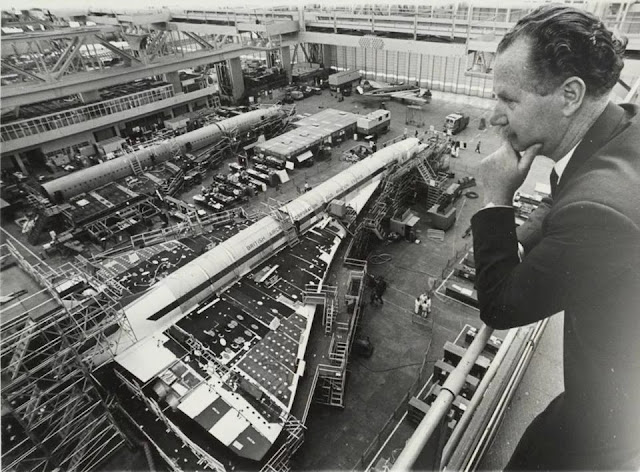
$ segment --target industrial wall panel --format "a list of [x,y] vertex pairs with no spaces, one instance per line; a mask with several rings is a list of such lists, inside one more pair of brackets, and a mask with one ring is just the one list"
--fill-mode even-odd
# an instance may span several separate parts
[[363,76],[368,79],[375,79],[377,67],[376,58],[375,54],[377,49],[371,48],[364,49],[365,67],[366,72]]
[[455,82],[456,78],[455,73],[455,58],[445,57],[443,72],[444,70],[444,90],[452,93],[455,89]]
[[420,86],[439,91],[459,93],[489,98],[492,96],[492,79],[490,75],[467,73],[468,62],[466,57],[449,57],[434,55],[392,51],[381,49],[365,48],[357,48],[345,46],[332,46],[332,66],[342,69],[355,69],[360,70],[365,78],[382,82],[405,81],[412,83],[419,82]]
[[346,69],[348,68],[347,61],[347,47],[345,46],[336,46],[337,50],[337,64],[339,69]]
[[420,85],[425,87],[432,88],[432,82],[431,78],[432,72],[432,65],[433,57],[432,55],[424,54],[422,57],[422,64],[420,74]]
[[432,87],[437,90],[443,90],[444,84],[443,78],[443,74],[444,58],[440,56],[433,56],[432,67]]
[[355,59],[356,69],[362,74],[364,74],[366,70],[365,63],[365,49],[358,47],[353,47]]
[[397,80],[398,76],[398,57],[397,59],[398,53],[395,51],[387,51],[387,81],[393,81]]
[[408,82],[412,84],[418,82],[418,67],[420,58],[420,54],[415,54],[407,53],[408,73]]
[[467,62],[462,58],[455,58],[454,63],[455,85],[453,92],[457,93],[461,93],[461,88],[463,88],[463,84],[461,82],[462,79],[464,79],[464,64]]
[[350,69],[358,70],[358,68],[356,62],[356,48],[352,47],[348,46],[350,47],[345,47],[345,57],[346,59],[345,64],[345,68]]
[[387,75],[387,69],[386,65],[387,51],[383,50],[376,50],[376,80],[386,81]]
[[407,59],[408,53],[404,52],[398,52],[397,56],[398,58],[397,77],[398,81],[408,81],[407,72]]
[[324,45],[325,48],[329,48],[330,52],[329,51],[330,57],[330,63],[325,66],[327,67],[338,67],[338,50],[342,48],[337,46],[331,45]]

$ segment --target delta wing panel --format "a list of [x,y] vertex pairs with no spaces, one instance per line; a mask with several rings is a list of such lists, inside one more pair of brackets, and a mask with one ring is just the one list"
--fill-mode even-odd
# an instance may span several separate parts
[[134,330],[136,336],[140,339],[166,328],[177,321],[199,303],[236,280],[259,263],[274,253],[284,245],[286,241],[279,223],[273,217],[265,217],[174,272],[154,286],[152,290],[127,306],[124,310]]
[[[193,266],[191,262],[157,284],[148,292],[127,306],[124,311],[136,337],[141,339],[167,328],[184,315],[181,305],[188,301],[197,299],[201,300],[205,298],[205,294],[209,293],[206,289],[208,278],[208,274],[197,264]],[[194,287],[201,287],[199,293],[193,293],[193,298],[188,295],[193,292]],[[181,279],[174,278],[181,271]]]

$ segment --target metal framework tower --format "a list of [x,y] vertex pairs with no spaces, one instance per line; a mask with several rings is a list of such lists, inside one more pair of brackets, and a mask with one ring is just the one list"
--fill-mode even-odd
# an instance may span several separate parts
[[71,263],[55,270],[42,263],[32,264],[8,242],[2,249],[3,257],[14,258],[18,265],[42,286],[43,290],[2,310],[15,312],[19,305],[27,309],[1,326],[0,370],[2,381],[2,461],[4,470],[29,471],[63,470],[72,471],[89,470],[127,441],[111,414],[112,398],[108,396],[93,376],[92,371],[111,359],[119,347],[134,342],[133,334],[123,313],[118,310],[116,293],[109,286],[99,282]]

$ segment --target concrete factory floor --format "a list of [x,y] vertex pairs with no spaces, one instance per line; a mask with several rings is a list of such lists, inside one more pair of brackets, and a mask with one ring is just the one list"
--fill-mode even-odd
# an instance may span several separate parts
[[[313,404],[308,417],[304,444],[294,459],[293,470],[350,470],[356,465],[367,448],[377,440],[377,435],[397,408],[405,408],[400,402],[413,383],[425,357],[429,366],[442,357],[444,342],[453,340],[466,323],[479,328],[480,322],[477,310],[452,299],[440,296],[434,298],[431,319],[426,324],[413,322],[414,299],[426,290],[431,280],[439,278],[443,269],[456,253],[471,245],[471,236],[463,237],[471,217],[482,205],[482,186],[472,188],[481,196],[477,199],[461,198],[456,204],[458,211],[456,224],[446,233],[443,242],[427,238],[426,207],[419,202],[411,209],[422,219],[417,227],[418,239],[414,244],[404,241],[386,244],[382,241],[373,253],[387,255],[379,265],[370,260],[369,271],[376,275],[384,275],[388,283],[383,306],[367,305],[361,323],[359,337],[369,337],[375,348],[372,358],[351,360],[347,384],[344,410]],[[431,104],[424,106],[426,129],[431,125],[440,130],[448,113],[463,111],[471,116],[470,126],[455,138],[468,144],[457,159],[452,158],[450,164],[456,180],[465,176],[473,176],[480,159],[499,147],[499,138],[491,129],[479,130],[480,117],[489,120],[493,104],[490,100],[438,92],[434,92]],[[252,199],[247,206],[247,212],[268,210],[264,204],[276,204],[272,198],[282,202],[295,198],[306,181],[313,187],[348,167],[349,163],[338,159],[343,151],[355,145],[355,141],[349,140],[333,150],[332,159],[316,163],[312,168],[292,172],[292,180],[277,191],[272,189]],[[326,89],[322,95],[310,97],[295,104],[298,113],[317,113],[326,107],[364,114],[378,107],[367,107],[352,96],[339,103]],[[124,448],[104,464],[100,470],[138,470],[148,468],[142,450],[132,453]],[[416,128],[421,134],[425,129],[406,125],[407,106],[387,101],[386,106],[391,111],[392,123],[390,132],[380,137],[379,144],[403,133],[406,127],[409,136],[413,136]],[[548,182],[550,160],[539,159],[525,185],[525,191],[532,193],[535,182]],[[17,236],[17,225],[4,220],[2,227]],[[323,355],[315,350],[312,337],[307,356]],[[182,196],[190,203],[192,195],[200,192],[197,188]],[[318,337],[324,336],[319,322],[314,328]],[[481,155],[474,152],[477,141],[481,141]],[[329,284],[342,282],[336,276]]]

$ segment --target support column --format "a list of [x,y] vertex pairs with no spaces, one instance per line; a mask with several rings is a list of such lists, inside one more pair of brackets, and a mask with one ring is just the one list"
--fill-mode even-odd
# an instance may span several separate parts
[[164,74],[165,80],[167,82],[173,85],[174,93],[176,95],[181,94],[183,93],[182,86],[179,76],[179,72],[175,71],[176,72],[172,72]]
[[323,45],[322,46],[322,61],[325,68],[330,68],[332,64],[333,54],[333,49],[331,45],[325,44]]
[[28,175],[30,174],[23,162],[20,154],[13,154],[14,162],[15,162],[23,174]]
[[89,90],[91,91],[81,92],[79,95],[83,103],[89,103],[93,102],[100,101],[101,98],[98,90]]
[[282,66],[285,71],[287,78],[288,82],[291,83],[292,68],[291,67],[291,51],[289,46],[281,47],[280,52],[281,58],[281,62]]
[[234,58],[227,61],[229,74],[230,75],[232,90],[232,96],[234,101],[239,100],[243,96],[245,91],[244,87],[244,83],[242,70],[240,58]]

